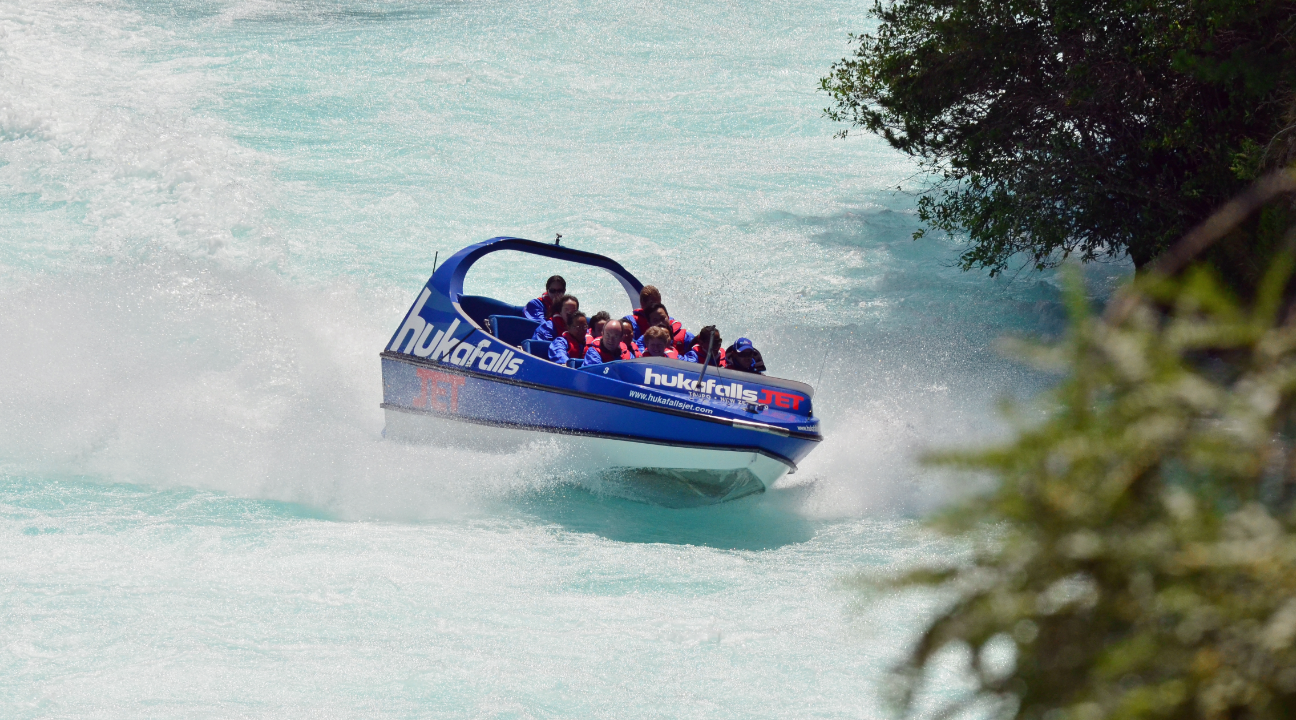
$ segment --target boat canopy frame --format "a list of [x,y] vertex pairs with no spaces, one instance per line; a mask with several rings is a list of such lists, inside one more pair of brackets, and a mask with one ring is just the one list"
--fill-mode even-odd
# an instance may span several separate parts
[[433,290],[441,292],[458,308],[458,302],[463,293],[463,284],[468,271],[477,261],[492,253],[507,250],[546,257],[603,269],[613,276],[625,290],[634,309],[641,308],[639,294],[644,284],[617,262],[605,256],[582,250],[520,238],[500,236],[464,248],[441,264],[434,272],[428,283]]

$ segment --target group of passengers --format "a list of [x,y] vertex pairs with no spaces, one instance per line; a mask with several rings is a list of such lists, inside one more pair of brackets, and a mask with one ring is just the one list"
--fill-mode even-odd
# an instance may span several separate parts
[[587,365],[645,357],[662,357],[756,373],[766,370],[760,354],[747,338],[742,338],[726,349],[718,331],[714,325],[703,327],[696,335],[683,328],[680,322],[671,317],[657,288],[651,285],[644,286],[640,292],[640,307],[622,319],[613,319],[607,311],[601,311],[590,317],[580,310],[579,299],[566,293],[566,281],[556,274],[547,280],[545,294],[527,303],[524,309],[524,317],[540,323],[531,340],[549,343],[548,356],[551,361],[566,365],[570,359],[581,359]]

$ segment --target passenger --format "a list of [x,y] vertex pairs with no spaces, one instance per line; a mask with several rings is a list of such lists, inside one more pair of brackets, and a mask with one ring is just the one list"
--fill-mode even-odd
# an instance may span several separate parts
[[727,366],[730,369],[758,374],[763,373],[766,369],[759,351],[755,349],[750,340],[744,337],[739,339],[725,351]]
[[625,343],[621,341],[623,324],[618,321],[609,321],[606,325],[601,336],[589,346],[584,357],[586,366],[616,361],[633,359],[635,356]]
[[586,334],[588,329],[586,315],[578,311],[573,313],[568,321],[567,329],[550,343],[548,354],[550,361],[565,365],[569,359],[582,359],[587,355]]
[[657,303],[650,307],[647,314],[647,319],[650,327],[655,326],[661,327],[669,333],[672,339],[672,346],[678,355],[683,355],[691,349],[694,339],[693,334],[683,329],[679,322],[670,317],[669,312],[663,304]]
[[642,353],[640,349],[633,339],[634,335],[634,326],[632,322],[628,320],[623,319],[615,322],[619,322],[622,328],[622,342],[633,357],[641,357]]
[[710,365],[717,367],[727,367],[725,360],[725,352],[722,339],[715,326],[706,326],[699,331],[689,352],[681,356],[682,360],[703,364],[707,364],[708,348],[710,353]]
[[678,359],[678,354],[671,345],[671,334],[664,328],[655,325],[648,328],[642,339],[643,357],[663,357],[673,359]]
[[661,294],[655,286],[645,285],[640,292],[640,308],[633,311],[631,315],[625,316],[625,319],[630,321],[634,329],[632,337],[626,340],[639,341],[648,326],[647,315],[652,306],[661,303]]
[[579,309],[579,301],[576,297],[569,295],[562,295],[556,302],[556,307],[560,308],[560,312],[542,323],[536,330],[531,339],[546,342],[551,342],[567,330],[570,319]]
[[566,292],[566,284],[564,278],[558,275],[553,275],[546,281],[546,292],[539,297],[528,302],[524,308],[523,314],[527,318],[537,322],[543,323],[557,313],[560,306],[556,302]]
[[592,342],[601,336],[607,322],[611,319],[610,314],[606,311],[600,311],[589,318],[590,331],[589,336],[589,342]]

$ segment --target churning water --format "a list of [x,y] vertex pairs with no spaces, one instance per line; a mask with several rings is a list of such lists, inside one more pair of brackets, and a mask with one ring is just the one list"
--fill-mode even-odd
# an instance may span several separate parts
[[[912,635],[919,600],[859,597],[843,581],[853,572],[917,561],[934,553],[907,520],[948,493],[915,463],[922,448],[959,444],[993,431],[995,397],[1033,392],[1045,381],[1004,362],[990,349],[997,335],[1056,331],[1061,313],[1054,279],[1028,273],[1002,282],[955,269],[956,244],[912,240],[915,167],[871,136],[834,141],[816,81],[847,49],[847,33],[866,29],[865,2],[734,2],[242,0],[0,0],[0,717],[255,717],[879,717],[886,669]],[[826,440],[776,491],[721,507],[675,511],[628,502],[581,485],[557,441],[514,455],[394,445],[382,439],[378,353],[432,268],[433,257],[498,234],[550,239],[561,232],[567,245],[611,255],[663,291],[675,317],[754,339],[775,374],[815,383]],[[469,280],[475,290],[522,302],[558,267],[491,261]]]

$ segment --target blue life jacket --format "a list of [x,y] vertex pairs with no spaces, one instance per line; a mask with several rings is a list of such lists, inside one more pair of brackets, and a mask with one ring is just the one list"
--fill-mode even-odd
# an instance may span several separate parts
[[527,318],[536,322],[543,323],[549,319],[553,314],[551,306],[551,301],[547,293],[538,298],[529,301],[524,308],[523,314]]

